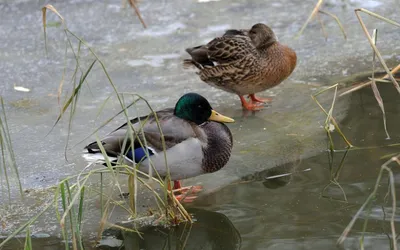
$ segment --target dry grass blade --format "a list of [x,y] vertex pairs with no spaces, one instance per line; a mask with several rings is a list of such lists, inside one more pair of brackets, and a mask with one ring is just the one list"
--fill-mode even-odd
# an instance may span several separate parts
[[303,32],[307,26],[308,24],[314,17],[318,12],[319,11],[321,6],[323,2],[323,0],[319,0],[313,10],[310,15],[306,21],[303,25],[299,32],[296,34],[295,39],[297,39]]
[[[397,247],[397,237],[396,232],[395,225],[396,205],[396,194],[395,183],[393,173],[386,165],[384,168],[389,174],[390,192],[392,196],[392,214],[390,222],[392,235],[392,239],[393,249],[395,250],[399,249]],[[398,158],[397,158],[392,159],[398,163]]]
[[337,95],[338,84],[335,84],[335,90],[331,106],[327,115],[327,117],[325,121],[325,125],[324,127],[327,133],[330,140],[330,149],[333,153],[334,149],[334,146],[333,141],[331,136],[331,132],[330,125],[331,125],[330,120],[332,119],[332,115]]
[[317,18],[321,26],[321,29],[323,34],[325,38],[325,41],[327,41],[328,37],[328,35],[326,31],[325,26],[319,14],[317,14]]
[[333,18],[337,23],[344,36],[344,39],[347,40],[347,36],[345,32],[344,28],[339,19],[336,15],[333,14],[326,11],[320,10],[319,11],[320,13],[325,14]]
[[[330,135],[329,126],[328,121],[330,120],[338,132],[348,146],[350,148],[354,147],[353,146],[350,142],[345,136],[341,130],[333,116],[329,116],[329,114],[323,107],[318,100],[317,97],[319,95],[326,91],[331,89],[333,88],[337,89],[335,91],[334,102],[336,98],[336,96],[338,84],[335,84],[318,92],[315,94],[311,95],[312,98],[320,108],[325,114],[328,117],[326,118],[330,117],[330,119],[326,119],[326,122],[324,127],[327,132],[328,136],[329,137]],[[332,138],[329,138],[330,140],[331,146],[332,148],[333,144]]]
[[45,5],[42,9],[43,15],[43,23],[45,27],[46,23],[46,11],[47,9],[53,12],[61,19],[62,23],[64,23],[64,19],[60,13],[50,4]]
[[398,23],[390,19],[384,17],[375,13],[370,11],[363,8],[360,8],[355,10],[356,11],[360,11],[370,15],[376,18],[386,22],[390,24],[394,25],[398,27],[400,27],[400,23]]
[[132,217],[135,218],[137,217],[137,206],[136,208],[137,202],[137,173],[132,174],[134,175],[129,175],[128,180],[128,189],[130,194],[129,199],[129,206],[131,209]]
[[[387,132],[386,118],[384,106],[382,98],[376,84],[374,75],[375,71],[375,52],[373,52],[372,71],[372,81],[371,85],[374,95],[375,99],[377,100],[378,104],[381,109],[383,117],[383,121],[385,133],[386,133],[387,139],[391,139],[390,138],[388,131]],[[373,41],[374,45],[376,45],[377,37],[377,29],[374,29],[372,37],[373,37]]]
[[[350,87],[350,89],[343,91],[340,95],[339,93],[339,97],[341,97],[345,95],[349,94],[363,88],[368,86],[371,85],[372,81],[369,81],[365,83],[361,83],[355,86]],[[395,68],[391,70],[391,74],[393,75],[397,73],[400,69],[400,64],[395,67]],[[376,82],[380,82],[387,78],[390,76],[387,74],[381,78],[375,79]],[[384,80],[386,82],[393,82],[391,81],[390,81]]]
[[[384,79],[378,79],[374,78],[375,83],[378,83],[376,82],[381,83],[390,83],[392,82]],[[372,81],[372,77],[367,78],[371,81]],[[398,80],[397,78],[396,80]]]
[[[390,71],[385,62],[379,51],[375,45],[359,13],[360,11],[364,12],[366,11],[363,9],[356,9],[355,12],[356,15],[365,34],[371,46],[379,60],[382,65],[387,73],[389,77],[392,81],[397,91],[400,93],[400,87],[393,75]],[[371,12],[367,11],[366,13],[370,14]],[[380,15],[374,14],[375,16],[379,16]],[[387,20],[386,17],[385,20]]]
[[64,24],[64,19],[60,13],[50,4],[46,4],[42,9],[42,18],[44,33],[44,37],[46,53],[47,53],[47,41],[46,28],[47,10],[49,10],[56,14],[61,20],[62,24]]
[[107,225],[111,227],[112,228],[120,229],[121,231],[125,231],[135,233],[137,233],[140,237],[142,239],[144,238],[141,236],[143,233],[136,230],[134,230],[130,228],[125,227],[115,224],[107,222]]
[[134,8],[135,12],[138,17],[144,28],[148,28],[147,27],[145,23],[137,6],[135,2],[135,0],[128,0],[128,1],[132,8]]
[[309,23],[316,15],[317,17],[319,22],[320,22],[325,39],[327,40],[327,35],[325,31],[324,25],[318,14],[321,13],[327,15],[331,17],[335,20],[344,36],[344,39],[347,39],[347,35],[346,34],[343,26],[337,16],[331,13],[321,10],[321,7],[323,3],[323,0],[319,0],[315,6],[313,10],[310,15],[306,21],[303,25],[299,32],[295,35],[295,39],[296,39],[302,34]]

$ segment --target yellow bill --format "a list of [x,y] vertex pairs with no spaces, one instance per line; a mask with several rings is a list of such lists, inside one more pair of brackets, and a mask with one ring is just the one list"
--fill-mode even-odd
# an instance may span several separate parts
[[212,110],[211,112],[211,116],[207,119],[209,120],[219,122],[230,123],[234,122],[234,119],[231,118],[220,114],[214,110]]

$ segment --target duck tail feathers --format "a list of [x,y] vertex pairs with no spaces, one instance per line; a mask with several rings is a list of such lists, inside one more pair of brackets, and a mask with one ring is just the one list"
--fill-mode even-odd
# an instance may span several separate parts
[[185,59],[183,62],[183,68],[186,69],[190,69],[195,67],[201,70],[204,68],[201,64],[194,61],[190,59]]
[[[102,164],[106,163],[104,156],[99,152],[100,153],[90,153],[86,152],[81,156],[89,163],[97,163]],[[108,156],[109,161],[112,162],[116,161],[117,159],[116,157],[112,157]]]

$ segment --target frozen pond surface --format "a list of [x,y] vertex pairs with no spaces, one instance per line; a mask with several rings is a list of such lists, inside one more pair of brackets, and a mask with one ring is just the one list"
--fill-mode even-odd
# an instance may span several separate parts
[[[228,166],[216,173],[187,180],[188,184],[199,183],[205,186],[204,195],[225,187],[242,178],[249,178],[271,168],[316,155],[326,149],[326,136],[322,127],[326,118],[311,98],[311,94],[325,86],[330,86],[343,78],[371,70],[371,49],[359,25],[353,9],[363,7],[398,21],[398,1],[327,1],[323,9],[337,15],[343,24],[349,39],[345,41],[336,23],[326,16],[322,16],[329,37],[326,42],[317,20],[312,21],[298,41],[293,39],[313,8],[316,1],[297,1],[281,0],[273,3],[255,0],[247,2],[226,0],[205,2],[192,0],[186,1],[140,1],[139,6],[148,29],[143,28],[131,9],[123,9],[120,1],[71,1],[51,1],[64,17],[68,28],[87,42],[103,61],[118,91],[138,93],[149,101],[155,110],[172,106],[184,92],[197,92],[205,96],[216,110],[235,119],[236,123],[229,126],[234,136],[234,151]],[[68,129],[68,115],[47,135],[54,123],[60,109],[57,98],[57,90],[63,75],[65,43],[62,28],[48,27],[48,57],[45,52],[41,16],[42,1],[3,1],[0,5],[0,95],[4,98],[12,140],[24,189],[39,190],[53,185],[66,176],[79,173],[86,164],[80,156],[83,146],[93,140],[94,136],[77,145],[82,139],[88,136],[107,119],[119,111],[120,106],[113,95],[98,117],[100,107],[113,91],[98,63],[87,78],[90,88],[86,87],[81,92],[66,153],[68,162],[64,155]],[[297,52],[298,65],[293,74],[282,85],[265,92],[260,96],[274,96],[273,104],[263,110],[254,114],[243,112],[237,96],[212,88],[200,81],[196,74],[182,69],[182,59],[187,58],[184,49],[208,41],[229,28],[246,28],[257,22],[262,22],[271,26],[283,44],[287,44]],[[379,28],[378,48],[391,67],[400,61],[400,32],[393,26],[364,15],[364,21],[369,29]],[[18,223],[34,213],[38,207],[36,203],[45,199],[47,192],[37,195],[34,190],[34,199],[28,199],[26,207],[18,207],[9,218],[14,218],[15,225],[8,223],[4,232],[8,233]],[[73,54],[69,51],[66,62],[67,70],[64,87],[64,97],[72,91],[71,76],[75,66]],[[342,121],[346,117],[352,96],[339,99],[335,109],[337,119]],[[101,137],[123,122],[124,118],[120,116],[98,132]],[[86,48],[81,54],[83,72],[94,59]],[[138,114],[146,114],[148,110],[142,102],[138,107]],[[327,107],[332,99],[332,94],[324,95],[323,104]],[[29,87],[30,92],[17,92],[13,86]],[[53,14],[48,14],[48,22],[57,21]],[[135,109],[130,109],[130,116],[136,116]],[[382,119],[378,111],[375,119]],[[55,223],[48,218],[47,225]],[[79,44],[73,39],[75,49]],[[52,227],[42,228],[46,231]]]

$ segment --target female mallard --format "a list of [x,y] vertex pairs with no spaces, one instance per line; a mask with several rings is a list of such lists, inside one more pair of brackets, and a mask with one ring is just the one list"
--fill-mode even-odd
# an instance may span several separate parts
[[[156,112],[157,116],[165,141],[167,161],[171,178],[174,182],[174,188],[179,190],[180,184],[179,180],[217,171],[226,165],[229,160],[233,143],[230,130],[223,122],[229,123],[235,120],[218,113],[212,109],[208,101],[200,95],[195,93],[189,93],[182,96],[176,103],[175,108],[169,108]],[[121,126],[112,132],[101,141],[103,147],[110,160],[116,162],[118,156],[122,155],[125,164],[133,165],[139,163],[138,169],[143,172],[148,173],[150,161],[161,177],[165,177],[167,173],[163,151],[162,138],[154,114],[137,118],[131,119],[132,130],[130,130],[127,123]],[[87,152],[83,157],[89,161],[104,159],[97,142],[93,142],[86,146]],[[133,135],[128,135],[129,131],[136,131]],[[143,146],[143,141],[147,141],[147,147]],[[130,138],[134,138],[134,143],[131,142]],[[133,144],[134,150],[130,149]],[[124,141],[126,146],[124,150]]]
[[[262,107],[258,103],[270,102],[272,98],[264,99],[259,99],[254,94],[278,85],[292,73],[296,65],[297,57],[295,52],[290,48],[279,43],[273,31],[265,24],[259,23],[252,26],[251,30],[228,30],[222,37],[218,37],[209,42],[208,44],[186,49],[192,58],[184,61],[185,67],[194,66],[198,68],[201,80],[217,88],[236,94],[240,97],[243,107],[249,110],[257,110]],[[251,103],[246,102],[243,95],[248,95],[251,99]]]

